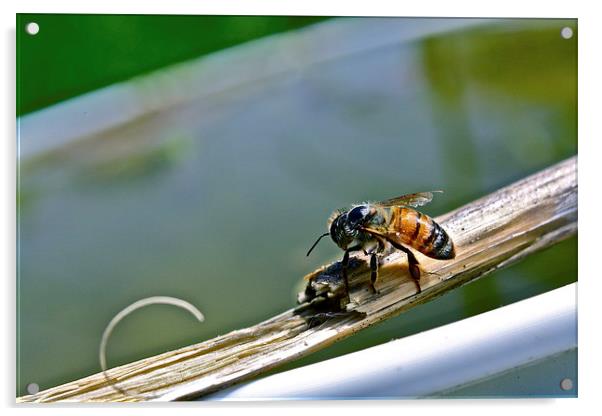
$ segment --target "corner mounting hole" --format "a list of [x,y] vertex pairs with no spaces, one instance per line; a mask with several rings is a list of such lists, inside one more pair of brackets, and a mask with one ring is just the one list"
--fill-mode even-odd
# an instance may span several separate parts
[[560,385],[561,389],[565,391],[571,390],[573,387],[573,381],[569,378],[565,378],[561,381]]
[[569,27],[564,27],[563,29],[562,27],[561,34],[562,38],[567,39],[568,39],[572,38],[573,34],[573,30]]
[[36,383],[29,383],[26,388],[28,393],[31,394],[35,394],[39,392],[40,390],[39,385]]
[[40,29],[38,24],[34,22],[31,22],[27,24],[25,29],[28,34],[31,35],[35,35],[39,32],[39,28]]

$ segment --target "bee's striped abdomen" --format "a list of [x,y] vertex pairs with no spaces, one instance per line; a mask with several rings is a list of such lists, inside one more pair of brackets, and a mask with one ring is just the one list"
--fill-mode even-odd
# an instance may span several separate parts
[[455,252],[453,243],[449,236],[441,226],[428,216],[412,209],[406,208],[401,208],[392,213],[391,224],[393,228],[400,231],[402,242],[414,248],[429,257],[439,259],[451,259],[455,257]]
[[429,217],[431,225],[429,234],[425,236],[423,234],[423,239],[420,247],[417,247],[418,250],[427,256],[438,259],[451,259],[455,257],[455,252],[453,243],[450,237],[442,227]]

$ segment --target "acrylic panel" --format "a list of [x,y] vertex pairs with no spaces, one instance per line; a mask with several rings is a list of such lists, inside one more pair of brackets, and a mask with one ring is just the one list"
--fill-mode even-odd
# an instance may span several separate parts
[[[107,349],[110,368],[245,328],[296,306],[304,275],[343,256],[333,241],[323,242],[306,258],[308,247],[324,229],[331,211],[354,202],[382,200],[406,193],[444,189],[423,212],[433,216],[443,214],[511,183],[577,154],[577,21],[573,19],[486,19],[253,16],[18,14],[17,21],[18,228],[17,245],[17,398],[100,372],[98,353],[102,332],[114,315],[137,299],[159,295],[185,299],[205,314],[203,325],[176,308],[153,306],[128,316],[115,330]],[[577,239],[573,236],[524,260],[275,370],[282,371],[337,357],[474,316],[572,283],[577,280]],[[434,397],[576,397],[576,348],[544,362],[446,391],[432,393]]]

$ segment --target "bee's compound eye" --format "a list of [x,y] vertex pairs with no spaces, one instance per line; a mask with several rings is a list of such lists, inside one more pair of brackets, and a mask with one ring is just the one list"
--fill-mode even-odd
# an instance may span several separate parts
[[363,206],[358,206],[354,208],[347,214],[347,216],[348,220],[352,223],[356,223],[362,220],[368,212],[367,207]]
[[333,241],[337,241],[336,237],[337,233],[337,229],[339,226],[339,222],[342,216],[340,214],[339,216],[335,218],[330,227],[329,233]]

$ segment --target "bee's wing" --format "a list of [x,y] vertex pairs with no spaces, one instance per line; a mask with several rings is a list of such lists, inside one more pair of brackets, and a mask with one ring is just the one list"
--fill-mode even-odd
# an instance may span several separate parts
[[401,239],[401,233],[397,230],[392,228],[386,227],[379,227],[378,229],[367,227],[362,227],[362,231],[366,232],[370,234],[375,237],[379,237],[384,239],[390,242],[398,244],[403,244],[403,241]]
[[384,207],[399,206],[404,206],[415,207],[422,206],[428,204],[432,200],[434,192],[441,193],[441,189],[436,191],[415,193],[403,195],[398,197],[383,201],[377,202],[376,204]]
[[362,231],[363,231],[371,235],[377,239],[382,240],[388,241],[392,246],[397,248],[401,245],[407,244],[407,241],[404,241],[402,233],[398,230],[390,227],[379,227],[378,229],[374,228],[366,227],[362,227]]

